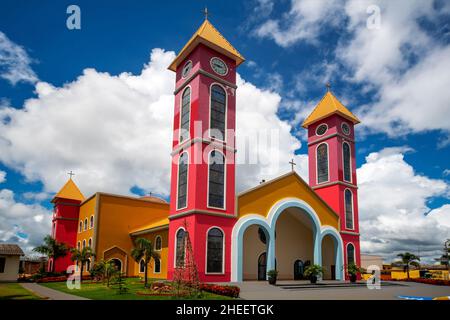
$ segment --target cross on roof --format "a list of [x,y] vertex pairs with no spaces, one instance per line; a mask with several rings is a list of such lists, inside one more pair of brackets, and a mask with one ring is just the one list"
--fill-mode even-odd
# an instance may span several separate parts
[[292,160],[288,163],[291,164],[291,170],[294,171],[294,167],[296,164],[294,161],[294,159],[290,159]]
[[205,7],[203,11],[204,17],[205,15],[205,20],[208,20],[208,16],[211,14],[208,12],[208,10],[206,6]]
[[331,89],[331,85],[328,81],[326,84],[327,89],[328,93]]
[[68,173],[67,173],[70,177],[71,180],[72,178],[72,176],[76,175],[71,171]]

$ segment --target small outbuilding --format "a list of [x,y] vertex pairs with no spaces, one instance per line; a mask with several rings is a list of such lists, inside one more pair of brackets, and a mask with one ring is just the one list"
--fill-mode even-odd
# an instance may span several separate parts
[[18,245],[14,244],[4,244],[0,243],[0,281],[16,281],[19,273],[20,257],[24,255],[24,253]]

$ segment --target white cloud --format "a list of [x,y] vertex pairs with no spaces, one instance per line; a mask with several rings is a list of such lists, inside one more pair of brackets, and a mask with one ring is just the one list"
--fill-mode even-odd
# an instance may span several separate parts
[[314,0],[291,0],[291,7],[289,12],[285,13],[281,19],[269,19],[255,29],[255,34],[259,37],[263,37],[272,38],[279,46],[286,47],[292,45],[301,40],[314,42],[316,38],[325,27],[329,25],[336,25],[342,18],[341,12],[338,10],[343,1],[341,0],[331,0],[326,2],[326,6],[323,2]]
[[6,172],[0,170],[0,183],[2,183],[6,181]]
[[420,250],[422,258],[430,262],[439,255],[443,242],[450,233],[449,221],[450,217],[449,205],[447,204],[430,212],[427,202],[434,197],[449,197],[449,185],[443,180],[433,179],[416,173],[411,165],[404,160],[404,154],[412,149],[403,147],[401,148],[386,148],[380,151],[369,154],[366,158],[366,162],[357,170],[359,187],[359,210],[362,250],[363,252],[381,254],[389,260],[394,258],[398,252],[410,251],[416,253]]
[[50,233],[51,221],[51,212],[38,204],[28,205],[21,203],[15,201],[13,191],[6,189],[0,189],[0,242],[17,243],[27,252],[31,252],[32,248],[40,244],[41,244],[43,236]]
[[0,30],[0,77],[7,80],[14,85],[19,82],[24,82],[35,83],[38,79],[35,73],[30,66],[32,62],[31,58],[28,55],[24,48],[13,42],[2,32]]

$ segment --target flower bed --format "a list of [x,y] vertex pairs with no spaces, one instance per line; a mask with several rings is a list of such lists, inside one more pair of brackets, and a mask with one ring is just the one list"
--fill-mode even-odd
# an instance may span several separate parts
[[224,285],[206,284],[200,284],[200,290],[216,294],[230,297],[237,298],[239,297],[240,289],[239,287],[235,286]]
[[426,279],[418,278],[416,279],[412,279],[406,280],[406,281],[422,283],[427,284],[433,285],[450,286],[450,280],[431,279]]
[[[67,280],[67,276],[55,276],[51,277],[45,277],[38,279],[36,279],[36,283],[40,283],[59,282],[63,282]],[[82,280],[92,280],[91,276],[86,276],[86,275],[82,277]]]

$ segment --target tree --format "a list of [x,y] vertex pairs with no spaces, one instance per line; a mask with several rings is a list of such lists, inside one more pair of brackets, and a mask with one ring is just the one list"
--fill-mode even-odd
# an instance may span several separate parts
[[447,239],[444,243],[443,251],[443,255],[439,258],[434,260],[440,261],[441,265],[447,266],[450,270],[450,239]]
[[401,258],[399,262],[400,263],[403,265],[407,273],[407,277],[409,280],[410,276],[409,271],[410,271],[410,267],[411,265],[414,266],[419,267],[420,265],[418,261],[420,261],[420,258],[417,256],[411,253],[407,252],[403,253],[396,255]]
[[142,259],[145,265],[144,272],[144,287],[147,288],[148,284],[148,277],[147,279],[148,271],[148,265],[153,257],[154,261],[155,260],[160,258],[159,254],[155,251],[152,243],[150,240],[143,238],[137,238],[135,241],[135,246],[132,250],[131,254],[134,260],[139,264]]
[[51,265],[51,272],[54,272],[55,266],[55,261],[59,258],[66,256],[69,250],[66,244],[58,241],[50,236],[51,235],[46,235],[43,240],[43,244],[34,248],[33,251],[47,256],[48,258],[53,260],[53,263]]
[[112,277],[116,275],[117,272],[120,272],[116,267],[114,263],[111,261],[100,260],[93,266],[91,274],[95,276],[100,276],[104,284],[106,280],[107,286],[108,287],[110,286],[110,282]]
[[77,261],[77,263],[80,263],[80,283],[82,280],[84,266],[90,259],[91,257],[95,257],[95,255],[90,247],[85,247],[80,250],[75,248],[74,247],[71,251],[72,254],[71,259],[73,261]]

